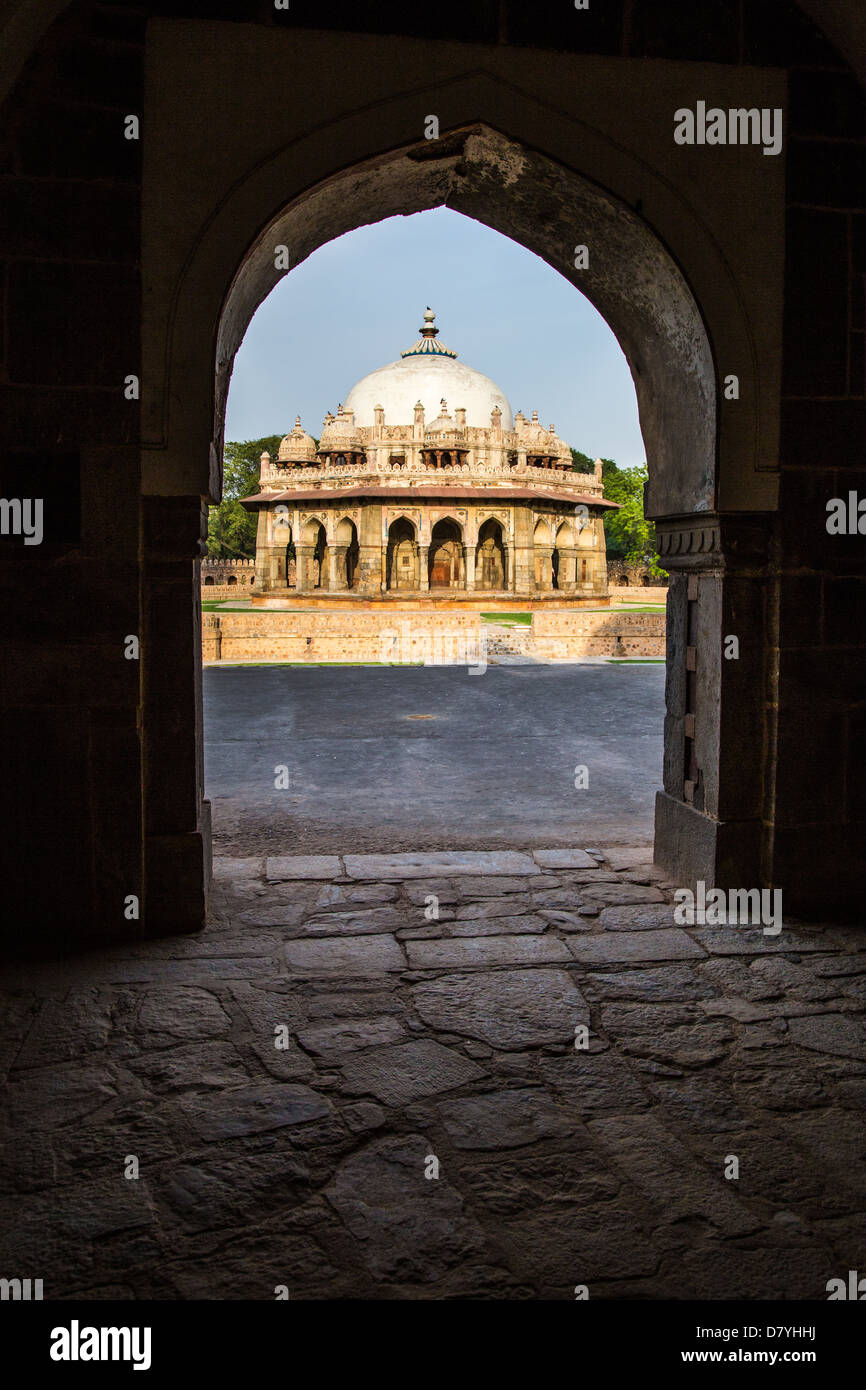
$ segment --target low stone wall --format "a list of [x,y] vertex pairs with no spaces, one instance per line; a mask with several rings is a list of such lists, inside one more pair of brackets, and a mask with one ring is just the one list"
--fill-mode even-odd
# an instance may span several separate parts
[[663,658],[665,654],[666,630],[665,613],[631,613],[624,611],[607,613],[538,613],[533,616],[533,655],[540,660],[572,660],[579,657],[596,656],[627,658]]
[[623,586],[611,585],[609,592],[611,603],[632,602],[647,604],[666,604],[668,590],[666,586]]
[[665,616],[661,613],[555,611],[533,614],[532,624],[508,626],[484,622],[477,612],[391,610],[383,612],[286,612],[254,610],[247,612],[210,612],[202,615],[202,652],[204,661],[281,661],[307,663],[374,662],[477,665],[510,654],[543,661],[565,661],[588,657],[665,657]]
[[252,585],[237,583],[238,584],[201,585],[201,601],[224,601],[236,599],[250,600],[256,591]]

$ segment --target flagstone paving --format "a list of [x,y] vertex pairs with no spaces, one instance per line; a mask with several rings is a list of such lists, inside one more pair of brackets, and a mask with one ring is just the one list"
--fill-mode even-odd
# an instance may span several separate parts
[[0,1170],[0,1275],[43,1279],[45,1298],[271,1299],[283,1284],[293,1299],[568,1298],[585,1283],[591,1298],[825,1299],[827,1281],[866,1268],[866,936],[859,929],[786,923],[777,937],[755,928],[680,925],[674,917],[672,888],[641,846],[592,849],[218,859],[212,923],[200,936],[144,941],[63,961],[12,964],[0,970],[0,1071],[6,1083]]

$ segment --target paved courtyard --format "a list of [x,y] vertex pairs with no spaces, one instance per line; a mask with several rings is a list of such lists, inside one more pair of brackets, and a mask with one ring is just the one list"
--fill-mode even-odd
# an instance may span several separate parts
[[[297,851],[404,850],[574,844],[576,836],[627,844],[652,838],[655,790],[661,785],[664,665],[527,665],[489,666],[482,675],[470,675],[464,667],[370,668],[259,668],[204,670],[206,794],[212,799],[216,848],[223,854],[283,853],[287,844]],[[285,766],[289,785],[275,786],[275,768]],[[575,788],[577,766],[587,768],[587,785]]]
[[6,966],[1,975],[7,1128],[1,1153],[0,1266],[4,1275],[45,1279],[45,1297],[272,1299],[282,1285],[293,1299],[400,1298],[573,1299],[580,1285],[595,1299],[826,1299],[826,1281],[863,1267],[866,1238],[866,1032],[866,940],[855,930],[786,924],[778,938],[744,927],[690,928],[674,924],[670,885],[651,864],[648,845],[605,847],[591,841],[581,850],[218,859],[213,923],[202,935],[111,949],[65,962]]

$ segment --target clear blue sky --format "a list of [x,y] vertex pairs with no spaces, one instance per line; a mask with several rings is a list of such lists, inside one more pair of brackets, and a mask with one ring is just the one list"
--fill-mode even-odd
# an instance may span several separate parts
[[608,326],[586,298],[543,261],[503,235],[448,209],[441,208],[366,226],[324,245],[283,279],[256,312],[236,359],[227,406],[226,439],[240,441],[288,431],[299,413],[305,428],[318,438],[326,410],[335,410],[361,376],[397,358],[416,338],[428,303],[436,312],[441,341],[458,352],[460,359],[498,382],[515,412],[538,410],[542,424],[554,423],[559,436],[588,455],[614,458],[623,468],[645,461],[633,384],[623,353]]

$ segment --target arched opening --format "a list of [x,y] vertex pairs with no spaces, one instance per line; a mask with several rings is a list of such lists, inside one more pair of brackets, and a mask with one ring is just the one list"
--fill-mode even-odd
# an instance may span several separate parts
[[494,518],[488,518],[479,529],[476,557],[476,588],[495,591],[506,590],[507,580],[503,524]]
[[429,586],[430,590],[459,588],[462,584],[464,576],[464,549],[461,529],[457,522],[449,518],[438,520],[432,528],[429,552]]
[[399,517],[389,526],[386,559],[387,587],[391,590],[412,590],[418,588],[418,550],[415,527],[406,517]]
[[209,575],[205,577],[204,582],[205,586],[213,586],[215,582],[213,576]]
[[[235,352],[253,312],[283,273],[274,266],[273,245],[290,245],[293,262],[363,222],[444,204],[492,226],[546,260],[590,299],[614,331],[631,367],[649,463],[648,514],[664,520],[662,563],[676,570],[679,554],[714,554],[719,542],[718,524],[701,525],[717,504],[717,397],[715,360],[701,311],[680,267],[655,230],[634,210],[633,183],[599,145],[582,145],[590,177],[485,125],[453,130],[446,145],[409,147],[354,165],[302,190],[285,206],[285,188],[294,188],[297,149],[285,146],[223,199],[179,274],[171,306],[151,307],[145,334],[145,367],[155,384],[144,406],[145,427],[168,436],[168,449],[183,476],[183,461],[200,457],[203,431],[212,439],[211,459],[218,468],[226,393]],[[715,877],[717,863],[733,863],[729,837],[723,855],[720,816],[741,803],[721,796],[720,700],[703,694],[700,710],[674,710],[665,727],[667,746],[661,832],[681,874],[691,851],[708,882]],[[682,205],[672,223],[659,213],[663,235],[687,223],[693,251],[687,258],[702,284],[725,355],[755,360],[747,306],[706,228]],[[746,381],[735,412],[726,416],[731,462],[726,505],[773,506],[773,480],[764,475],[739,492],[744,457],[772,458],[776,447],[772,420],[758,412],[757,387]],[[211,303],[218,326],[213,414],[206,419],[199,405],[208,393],[168,387],[177,378],[188,382],[191,361],[202,367],[202,306]],[[702,750],[706,773],[698,784],[687,776],[682,754],[686,718]],[[753,798],[747,822],[734,832],[754,862],[761,840],[761,812]],[[606,250],[578,272],[563,250],[589,238]],[[670,626],[668,658],[679,668],[687,657],[681,624]],[[642,166],[643,193],[657,189],[663,208],[664,184]],[[686,564],[668,600],[686,606]],[[273,211],[250,237],[250,207],[260,215],[270,200]],[[699,580],[708,596],[718,574]],[[214,289],[231,285],[217,304]],[[179,487],[188,494],[197,490],[191,480]],[[722,676],[711,658],[712,682]],[[700,641],[716,642],[703,627]],[[179,413],[180,398],[193,404]]]
[[228,585],[236,585],[238,581],[237,580],[237,576],[233,574],[229,574],[226,581]]
[[573,592],[576,581],[576,564],[574,534],[570,524],[562,523],[556,532],[553,562],[554,588],[564,592]]
[[301,570],[299,587],[313,590],[327,585],[326,561],[326,534],[324,525],[316,519],[310,519],[303,528],[303,543],[300,549],[298,564]]
[[553,586],[553,556],[554,548],[553,539],[550,527],[546,521],[538,520],[534,529],[534,576],[536,589],[543,591],[549,591]]

